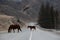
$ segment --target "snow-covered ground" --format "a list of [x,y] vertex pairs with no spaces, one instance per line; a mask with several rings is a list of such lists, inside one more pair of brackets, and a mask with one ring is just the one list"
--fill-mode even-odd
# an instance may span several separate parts
[[40,29],[37,28],[36,30],[32,31],[28,30],[30,29],[23,28],[21,33],[20,31],[19,33],[17,32],[13,33],[3,32],[0,33],[0,40],[60,40],[60,35],[58,35],[54,33],[46,31],[44,31]]

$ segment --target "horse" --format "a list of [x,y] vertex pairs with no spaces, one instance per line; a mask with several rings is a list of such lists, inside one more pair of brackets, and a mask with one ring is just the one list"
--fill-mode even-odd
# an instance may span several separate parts
[[26,28],[30,28],[31,31],[33,29],[36,30],[36,27],[34,26],[29,26]]
[[20,29],[20,31],[22,31],[20,27],[20,25],[15,25],[17,24],[13,25],[10,25],[8,31],[8,33],[10,33],[12,29],[14,33],[15,31],[13,30],[18,29],[18,33]]

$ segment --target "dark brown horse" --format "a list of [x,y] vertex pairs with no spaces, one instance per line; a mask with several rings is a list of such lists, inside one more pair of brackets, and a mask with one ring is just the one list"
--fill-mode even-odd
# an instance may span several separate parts
[[30,28],[30,30],[35,29],[36,31],[36,27],[34,26],[29,26],[26,28]]
[[19,25],[10,25],[9,30],[8,28],[8,33],[11,32],[12,28],[14,33],[15,31],[13,30],[18,29],[18,33],[20,29],[20,31],[22,31]]

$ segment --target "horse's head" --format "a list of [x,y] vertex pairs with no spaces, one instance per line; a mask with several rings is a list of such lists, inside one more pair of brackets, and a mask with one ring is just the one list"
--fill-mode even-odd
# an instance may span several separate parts
[[10,31],[12,30],[8,29],[8,33],[12,32]]

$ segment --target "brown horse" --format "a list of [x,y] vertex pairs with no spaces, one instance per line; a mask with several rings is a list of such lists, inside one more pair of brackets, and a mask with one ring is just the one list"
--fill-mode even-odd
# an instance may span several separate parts
[[14,30],[17,29],[18,29],[18,33],[20,29],[20,31],[22,31],[19,25],[10,25],[9,30],[8,28],[8,33],[10,33],[13,28],[13,31],[14,33],[15,31]]
[[30,30],[35,29],[36,31],[36,27],[34,26],[29,26],[26,28],[30,28]]

